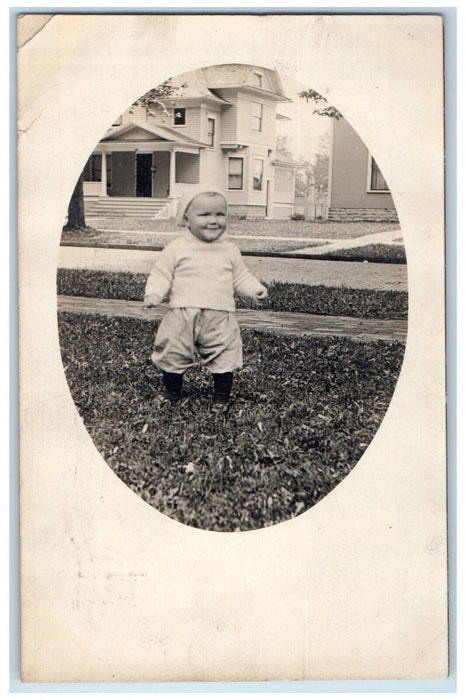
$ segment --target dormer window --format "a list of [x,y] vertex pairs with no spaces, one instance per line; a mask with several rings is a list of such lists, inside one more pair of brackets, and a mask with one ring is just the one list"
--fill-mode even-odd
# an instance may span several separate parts
[[251,119],[252,119],[251,127],[253,131],[260,132],[262,131],[263,106],[263,104],[256,102],[252,102],[252,115]]
[[173,122],[175,126],[181,126],[186,124],[186,109],[184,108],[174,108],[173,113]]
[[261,88],[262,86],[263,77],[261,73],[255,72],[253,72],[251,77],[251,81],[253,86]]

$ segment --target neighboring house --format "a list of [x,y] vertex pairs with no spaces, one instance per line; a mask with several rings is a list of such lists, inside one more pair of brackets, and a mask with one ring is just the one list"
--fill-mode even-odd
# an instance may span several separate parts
[[270,69],[233,64],[203,68],[177,77],[175,85],[184,85],[172,99],[164,100],[165,110],[156,103],[150,111],[142,107],[133,107],[127,110],[107,132],[94,151],[84,170],[84,194],[86,211],[94,214],[115,213],[166,217],[174,215],[178,199],[185,188],[200,182],[214,183],[226,191],[231,214],[252,217],[288,218],[293,213],[295,163],[276,154],[276,119],[288,119],[277,113],[277,104],[291,101],[284,93],[278,73]]
[[397,222],[398,218],[394,203],[388,186],[379,168],[366,147],[355,131],[344,118],[338,119],[332,118],[332,132],[329,176],[328,209],[328,219],[335,221],[348,221],[355,220]]

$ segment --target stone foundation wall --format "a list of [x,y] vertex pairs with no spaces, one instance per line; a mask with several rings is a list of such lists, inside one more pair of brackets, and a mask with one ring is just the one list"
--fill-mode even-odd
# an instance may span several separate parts
[[396,209],[392,208],[344,208],[330,207],[328,214],[328,221],[359,221],[382,222],[398,223],[399,221]]
[[233,216],[243,217],[250,218],[264,218],[266,215],[266,207],[258,205],[239,205],[231,204],[228,208],[228,213]]

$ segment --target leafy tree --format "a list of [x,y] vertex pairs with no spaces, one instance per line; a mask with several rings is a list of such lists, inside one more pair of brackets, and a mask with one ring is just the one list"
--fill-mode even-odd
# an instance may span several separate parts
[[276,152],[287,158],[293,158],[292,153],[290,149],[288,140],[288,136],[284,134],[278,134],[276,141]]
[[[305,160],[297,173],[296,186],[296,192],[303,195],[308,196],[314,187],[320,195],[325,194],[328,190],[329,156],[330,146],[328,134],[321,137],[321,141],[313,163]],[[327,100],[319,93],[312,89],[308,89],[298,93],[299,97],[315,104],[317,108],[313,110],[314,114],[339,120],[343,115],[334,107],[328,104]]]
[[[132,113],[134,107],[143,107],[146,111],[146,116],[156,116],[154,109],[154,105],[158,105],[167,116],[169,114],[164,101],[174,98],[180,89],[188,87],[186,83],[176,86],[169,79],[155,88],[153,88],[134,102],[128,112]],[[83,171],[76,184],[71,197],[68,208],[68,217],[65,229],[72,230],[88,228],[85,220],[83,186]]]
[[312,188],[315,188],[319,193],[323,194],[327,192],[328,188],[329,156],[329,136],[327,134],[321,137],[319,147],[313,162],[307,160],[301,162],[301,167],[297,170],[296,183],[296,194],[307,196],[311,193]]
[[321,116],[325,116],[339,120],[343,117],[340,112],[334,107],[328,104],[327,100],[321,95],[315,91],[311,89],[305,90],[298,93],[299,97],[300,97],[306,100],[306,102],[313,102],[317,105],[323,103],[327,106],[320,107],[314,110],[314,113]]
[[313,166],[313,172],[314,184],[321,192],[326,192],[328,188],[329,162],[330,158],[330,139],[329,134],[326,134],[321,137],[319,146]]
[[179,96],[179,91],[187,87],[187,83],[183,83],[179,85],[174,85],[170,79],[169,79],[157,87],[150,90],[133,103],[129,111],[131,113],[133,113],[135,107],[143,107],[146,112],[146,116],[158,117],[158,111],[153,109],[155,105],[162,110],[166,117],[170,114],[166,106],[166,101],[172,100],[177,96]]
[[295,196],[303,196],[307,197],[310,192],[313,180],[312,170],[314,165],[308,160],[302,160],[300,167],[296,170],[295,187]]

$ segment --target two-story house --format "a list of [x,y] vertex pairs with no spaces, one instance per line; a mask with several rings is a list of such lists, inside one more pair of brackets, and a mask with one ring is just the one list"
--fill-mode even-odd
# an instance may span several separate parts
[[288,218],[293,211],[295,169],[297,164],[276,155],[276,119],[288,119],[277,113],[277,104],[292,101],[285,96],[279,75],[275,70],[238,64],[229,64],[204,68],[178,76],[172,83],[181,86],[172,98],[164,101],[164,106],[154,103],[151,109],[139,106],[128,109],[106,133],[89,159],[84,170],[84,191],[86,211],[98,215],[113,213],[167,217],[174,215],[178,199],[184,189],[200,182],[215,183],[227,192],[230,213],[248,217]]

